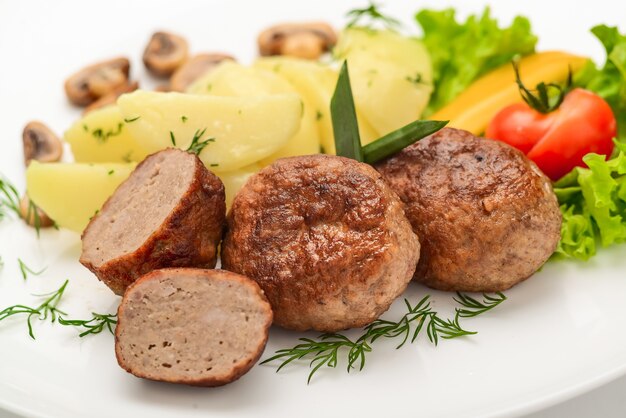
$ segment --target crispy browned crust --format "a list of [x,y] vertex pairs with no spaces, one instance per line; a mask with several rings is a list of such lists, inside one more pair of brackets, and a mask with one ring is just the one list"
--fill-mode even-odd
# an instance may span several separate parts
[[553,253],[560,238],[561,213],[549,179],[522,153],[504,143],[477,137],[466,131],[447,128],[408,147],[391,157],[376,164],[375,168],[381,173],[407,206],[407,215],[422,244],[422,253],[415,275],[416,280],[436,289],[451,291],[488,292],[505,290],[532,275]]
[[[141,276],[153,270],[168,267],[185,267],[214,268],[217,260],[217,248],[222,236],[225,219],[225,191],[221,180],[207,169],[200,159],[196,157],[194,178],[189,188],[181,198],[179,203],[162,224],[136,251],[109,261],[99,267],[94,266],[90,261],[81,256],[80,262],[90,270],[116,294],[122,295],[128,286]],[[91,227],[108,209],[109,198],[100,211],[90,222],[83,233],[83,237]],[[139,171],[150,157],[149,156],[135,168]],[[146,202],[146,212],[150,207],[150,202]],[[132,175],[125,181],[134,181]]]
[[412,276],[419,257],[419,242],[404,214],[404,206],[397,196],[371,167],[346,158],[322,155],[280,159],[250,178],[235,198],[228,217],[228,228],[222,247],[222,264],[224,268],[240,273],[257,281],[267,296],[273,308],[275,324],[294,330],[314,330],[328,332],[366,325],[382,314],[405,289]]
[[[273,313],[270,305],[265,295],[257,283],[244,276],[224,270],[209,270],[186,268],[164,269],[153,271],[141,277],[129,286],[118,308],[118,321],[115,332],[115,352],[118,363],[124,370],[138,377],[156,381],[204,387],[217,387],[233,382],[248,372],[259,360],[265,348],[269,335],[269,329],[272,323]],[[226,280],[235,281],[252,289],[258,295],[260,303],[266,313],[267,320],[264,326],[264,339],[255,352],[250,355],[246,362],[235,365],[230,373],[222,376],[208,378],[188,379],[183,378],[171,380],[165,380],[162,376],[149,370],[142,370],[134,369],[128,366],[120,350],[119,340],[124,328],[125,309],[134,289],[144,282],[158,278],[161,274],[176,274],[176,272],[187,274],[193,273],[202,276],[208,280]]]

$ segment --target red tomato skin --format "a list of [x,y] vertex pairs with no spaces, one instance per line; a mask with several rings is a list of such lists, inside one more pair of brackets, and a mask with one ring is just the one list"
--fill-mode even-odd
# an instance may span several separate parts
[[525,103],[517,103],[506,107],[496,114],[496,115],[490,122],[486,130],[486,137],[503,141],[527,154],[535,145],[548,131],[552,123],[553,116],[540,113],[532,109]]
[[611,108],[605,100],[590,91],[577,88],[568,93],[558,110],[552,113],[554,120],[549,130],[527,154],[530,159],[535,162],[544,173],[553,180],[558,180],[577,166],[586,166],[582,161],[583,156],[592,152],[608,156],[612,153],[614,146],[613,139],[617,133],[617,124]]

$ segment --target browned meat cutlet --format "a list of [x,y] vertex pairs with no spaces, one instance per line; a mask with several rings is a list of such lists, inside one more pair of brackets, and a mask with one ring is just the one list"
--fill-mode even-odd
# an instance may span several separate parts
[[560,238],[561,213],[549,179],[521,152],[501,142],[477,137],[466,131],[446,128],[410,146],[375,166],[407,206],[407,214],[415,232],[421,237],[422,253],[415,275],[416,280],[436,289],[455,291],[486,292],[501,291],[507,289],[532,275],[553,253]]
[[405,215],[402,202],[372,167],[346,158],[324,155],[312,155],[278,160],[252,177],[235,197],[228,219],[227,233],[222,246],[222,261],[224,268],[243,274],[257,281],[267,296],[273,308],[275,323],[285,328],[299,330],[335,331],[365,325],[379,317],[404,290],[411,279],[419,257],[419,242]]

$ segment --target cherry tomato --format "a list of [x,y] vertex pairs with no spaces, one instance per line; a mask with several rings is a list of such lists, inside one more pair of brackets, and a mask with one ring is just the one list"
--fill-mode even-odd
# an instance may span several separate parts
[[508,106],[500,111],[491,121],[486,132],[487,137],[505,142],[523,151],[552,180],[557,180],[577,166],[585,166],[581,157],[591,152],[610,156],[614,146],[613,139],[616,135],[616,120],[608,103],[597,95],[584,89],[576,88],[567,94],[558,109],[546,114],[538,112],[525,103],[519,103]]

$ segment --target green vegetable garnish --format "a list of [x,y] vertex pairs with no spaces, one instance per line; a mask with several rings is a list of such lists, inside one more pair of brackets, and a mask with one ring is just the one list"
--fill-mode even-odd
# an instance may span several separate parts
[[556,183],[554,189],[559,201],[563,218],[561,233],[561,240],[557,249],[557,253],[567,257],[572,257],[583,260],[587,260],[596,253],[596,242],[599,241],[605,247],[612,244],[626,242],[626,145],[616,142],[616,146],[619,151],[616,157],[606,161],[604,156],[593,154],[586,155],[583,160],[589,168],[578,167]]
[[574,80],[575,85],[591,90],[607,101],[611,107],[618,123],[618,136],[622,142],[626,141],[626,35],[620,34],[617,28],[604,25],[594,26],[591,31],[602,43],[607,53],[607,58],[604,66],[599,70],[593,62],[589,61],[586,67],[577,73]]
[[484,294],[482,302],[461,293],[457,293],[458,298],[453,299],[463,307],[455,309],[454,319],[443,319],[431,308],[429,300],[431,296],[425,296],[414,307],[405,299],[407,311],[397,322],[381,319],[376,320],[364,328],[362,334],[354,341],[342,334],[336,333],[328,333],[320,335],[315,339],[305,338],[300,338],[301,343],[291,348],[278,350],[275,355],[260,363],[264,364],[277,360],[282,360],[277,372],[293,361],[312,358],[309,365],[312,369],[308,377],[308,384],[316,372],[324,366],[334,368],[338,365],[340,352],[345,352],[347,356],[347,372],[358,367],[360,371],[365,367],[366,354],[372,351],[372,343],[381,338],[401,338],[395,349],[401,348],[407,341],[414,343],[422,330],[424,329],[430,342],[437,345],[440,338],[451,339],[477,333],[463,329],[460,324],[460,319],[474,317],[489,311],[506,300],[506,296],[499,292],[493,295]]
[[199,129],[195,132],[190,145],[189,146],[186,151],[194,154],[199,155],[206,146],[211,142],[215,142],[215,138],[211,137],[204,140],[201,140],[204,135],[206,131],[205,127],[201,132]]
[[416,19],[424,33],[423,41],[431,56],[433,65],[434,91],[425,113],[426,117],[451,101],[468,87],[476,79],[489,71],[510,61],[517,55],[526,55],[533,52],[538,38],[532,34],[529,20],[521,16],[516,17],[509,28],[500,28],[497,21],[490,16],[490,11],[487,7],[481,16],[472,15],[463,23],[457,22],[454,9],[448,9],[440,11],[423,10],[416,14]]
[[24,281],[26,281],[28,276],[28,274],[37,275],[35,276],[42,274],[46,269],[46,267],[45,267],[38,271],[36,271],[27,266],[24,261],[19,258],[17,258],[20,271]]
[[354,159],[363,163],[363,157],[354,102],[349,77],[347,62],[345,60],[339,73],[338,79],[334,93],[332,97],[330,106],[332,118],[336,150],[336,155]]
[[0,220],[7,216],[8,211],[12,212],[19,217],[21,216],[20,211],[20,201],[19,194],[16,187],[7,180],[4,176],[0,175]]
[[417,120],[401,128],[386,135],[363,147],[364,162],[371,164],[388,157],[400,151],[418,140],[436,132],[446,125],[449,121],[425,121]]
[[354,159],[360,162],[365,162],[371,164],[394,154],[406,147],[444,127],[449,121],[427,121],[417,120],[382,137],[365,146],[361,146],[355,107],[350,84],[347,62],[345,60],[340,71],[335,91],[331,101],[331,114],[335,141],[336,155]]
[[31,307],[23,305],[14,305],[6,308],[0,311],[0,321],[19,315],[26,315],[26,320],[29,334],[32,339],[35,339],[32,324],[32,319],[37,319],[43,321],[50,319],[52,323],[57,322],[61,325],[85,328],[78,336],[83,337],[90,334],[97,334],[101,332],[106,328],[112,333],[114,333],[113,326],[117,323],[116,314],[104,314],[92,313],[92,318],[85,320],[66,319],[62,315],[68,315],[57,307],[63,296],[69,282],[67,279],[58,290],[44,295],[35,295],[47,298],[37,307]]
[[[380,22],[388,29],[397,29],[402,25],[397,19],[387,16],[380,12],[378,5],[372,2],[370,2],[368,7],[360,9],[354,9],[349,11],[345,16],[350,19],[346,27],[353,27],[358,25],[362,27],[366,27],[371,28],[375,22]],[[369,20],[368,24],[364,24],[362,20]]]

